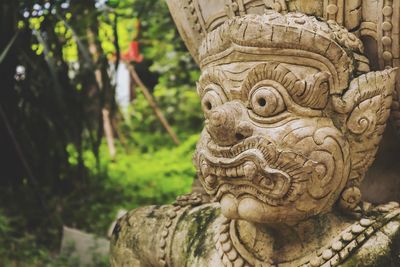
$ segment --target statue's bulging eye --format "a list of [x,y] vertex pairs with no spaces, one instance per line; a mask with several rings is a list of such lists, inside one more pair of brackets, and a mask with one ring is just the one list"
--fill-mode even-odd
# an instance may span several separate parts
[[261,87],[254,91],[251,95],[250,102],[253,112],[260,116],[267,117],[271,116],[276,115],[284,111],[286,107],[283,99],[281,95],[275,88],[266,86],[265,87]]
[[204,112],[207,113],[208,113],[223,103],[223,101],[218,93],[214,91],[208,91],[204,96],[202,99],[202,107]]

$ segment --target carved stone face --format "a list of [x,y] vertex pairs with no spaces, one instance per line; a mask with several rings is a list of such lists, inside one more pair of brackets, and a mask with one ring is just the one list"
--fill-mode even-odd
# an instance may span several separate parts
[[206,122],[194,159],[200,179],[205,189],[216,201],[220,202],[222,212],[226,217],[262,223],[296,222],[321,213],[328,212],[339,198],[340,207],[353,209],[361,199],[359,185],[374,158],[388,117],[395,77],[394,71],[369,72],[368,60],[363,55],[362,41],[335,23],[318,21],[316,18],[294,13],[284,15],[274,12],[262,16],[245,16],[229,20],[207,35],[199,49],[202,71],[198,87]]
[[[206,121],[206,125],[196,151],[195,164],[199,172],[200,179],[206,191],[221,204],[222,213],[229,218],[264,223],[296,222],[317,214],[329,211],[348,181],[352,165],[350,149],[352,141],[349,141],[347,122],[358,118],[336,112],[329,91],[331,74],[316,67],[305,65],[293,58],[293,63],[279,63],[279,56],[275,61],[264,60],[257,61],[230,63],[204,68],[198,85],[198,89]],[[349,101],[356,107],[360,102]]]
[[226,64],[205,69],[199,83],[199,91],[206,120],[206,129],[202,135],[198,153],[199,167],[205,189],[219,201],[224,215],[231,218],[240,218],[258,222],[294,221],[320,212],[325,209],[329,208],[346,182],[349,170],[349,157],[348,144],[341,131],[336,128],[331,118],[324,116],[322,111],[327,107],[329,92],[328,80],[329,74],[312,67],[268,61],[262,62],[246,62]]

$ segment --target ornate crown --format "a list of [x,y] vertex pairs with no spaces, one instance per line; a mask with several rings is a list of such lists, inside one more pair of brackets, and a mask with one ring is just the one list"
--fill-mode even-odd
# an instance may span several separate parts
[[198,51],[198,57],[201,67],[217,64],[232,57],[236,60],[241,58],[240,54],[244,53],[247,60],[252,59],[257,60],[260,54],[278,56],[282,57],[281,61],[296,61],[300,58],[314,60],[308,64],[319,66],[323,65],[326,70],[333,74],[332,93],[340,93],[347,88],[352,75],[358,75],[369,71],[368,59],[362,55],[363,49],[362,42],[354,35],[333,22],[328,23],[319,21],[315,18],[299,13],[291,13],[283,15],[274,11],[268,11],[263,15],[248,15],[233,18],[228,20],[204,37]]
[[335,21],[338,25],[343,26],[360,38],[370,43],[372,39],[376,44],[373,49],[366,49],[367,56],[374,59],[375,69],[383,69],[387,67],[400,67],[400,53],[399,48],[400,38],[398,32],[400,21],[400,0],[366,0],[362,1],[348,0],[337,1],[333,0],[312,0],[308,1],[286,0],[166,0],[173,18],[181,35],[194,59],[199,63],[199,47],[205,36],[231,18],[248,14],[254,14],[261,15],[272,10],[282,13],[293,12],[298,12],[322,18],[327,21]]

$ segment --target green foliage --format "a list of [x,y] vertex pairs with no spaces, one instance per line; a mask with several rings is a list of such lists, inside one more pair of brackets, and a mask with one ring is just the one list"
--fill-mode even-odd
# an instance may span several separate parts
[[[100,154],[101,164],[99,173],[97,172],[94,154],[88,151],[84,155],[84,161],[87,168],[95,171],[92,175],[98,177],[108,177],[104,182],[106,188],[113,189],[119,188],[124,200],[120,205],[121,208],[134,208],[142,205],[171,203],[177,195],[189,193],[195,172],[191,159],[196,143],[198,139],[198,135],[192,135],[179,146],[172,148],[160,147],[157,151],[144,153],[139,150],[132,151],[127,153],[118,153],[116,158],[112,160],[109,155],[105,144],[101,145]],[[71,149],[70,163],[76,162],[76,152]],[[115,212],[120,207],[115,206]]]
[[3,240],[4,239],[6,235],[10,232],[11,228],[10,226],[9,219],[5,216],[1,210],[0,211],[0,236]]
[[35,236],[27,233],[24,234],[18,233],[19,229],[12,226],[16,219],[7,218],[1,210],[0,213],[0,266],[8,267],[15,266],[17,262],[19,266],[30,266],[34,267],[36,266],[55,267],[76,266],[77,259],[70,254],[68,249],[66,253],[58,255],[54,255],[49,252],[47,248],[43,247],[38,247],[35,241]]
[[[196,92],[195,83],[199,76],[199,70],[184,45],[171,18],[165,1],[151,0],[131,0],[121,1],[120,8],[129,3],[130,13],[125,9],[125,17],[132,16],[138,18],[141,24],[141,34],[137,37],[141,45],[141,52],[144,56],[145,61],[135,66],[145,84],[150,88],[166,118],[182,138],[199,132],[202,125],[202,114],[198,97]],[[165,131],[153,113],[148,103],[141,94],[137,92],[137,97],[130,111],[132,121],[127,123],[131,128],[125,126],[126,134],[131,136],[134,142],[141,147],[144,142],[146,146],[142,149],[152,149],[147,146],[152,143],[157,147],[166,143],[172,145],[171,140],[165,135]],[[152,140],[143,142],[143,133],[154,133]],[[157,82],[153,84],[149,76],[157,77]]]
[[128,196],[128,200],[135,206],[139,206],[145,204],[158,204],[169,203],[173,201],[177,195],[189,192],[195,172],[192,164],[191,159],[198,136],[196,135],[191,137],[180,146],[172,149],[162,148],[153,153],[135,153],[124,155],[116,161],[109,164],[107,168],[111,183],[116,183],[120,186],[124,187]]
[[[189,192],[195,171],[190,160],[202,125],[199,100],[195,88],[195,81],[199,75],[199,71],[183,44],[169,14],[165,2],[157,0],[133,0],[107,1],[107,5],[96,7],[96,0],[71,1],[68,7],[63,6],[64,1],[49,1],[17,0],[6,3],[0,7],[1,36],[5,39],[0,41],[0,72],[4,75],[0,111],[4,110],[6,119],[0,116],[0,160],[5,166],[0,184],[0,201],[1,205],[0,216],[0,266],[21,262],[36,266],[74,266],[74,259],[67,255],[57,255],[61,225],[73,226],[99,235],[105,235],[119,208],[130,209],[141,205],[171,203],[177,195]],[[126,52],[132,39],[139,41],[143,62],[134,64],[139,75],[153,95],[162,111],[182,142],[180,146],[175,146],[140,91],[136,88],[136,96],[127,113],[121,114],[114,100],[115,85],[112,81],[117,52]],[[110,111],[110,119],[115,123],[114,133],[117,150],[117,158],[111,159],[104,137],[102,111],[105,107]],[[17,64],[25,67],[25,76],[14,78]],[[35,4],[44,7],[47,1],[50,5],[39,13]],[[138,21],[141,26],[139,32],[135,25]],[[20,34],[13,39],[17,30]],[[102,261],[95,266],[102,266]]]
[[[25,267],[66,267],[79,266],[79,260],[73,252],[75,251],[75,247],[73,243],[60,254],[56,254],[49,252],[48,248],[44,247],[38,247],[35,243],[34,236],[27,235],[18,239],[7,237],[5,240],[3,236],[0,238],[0,242],[4,242],[7,240],[8,246],[3,243],[0,247],[0,262],[1,266],[8,267],[18,266]],[[93,262],[83,267],[104,267],[109,266],[109,257],[98,255],[95,251],[95,247],[87,252],[92,256]],[[11,250],[5,248],[10,248],[10,242],[11,244]]]

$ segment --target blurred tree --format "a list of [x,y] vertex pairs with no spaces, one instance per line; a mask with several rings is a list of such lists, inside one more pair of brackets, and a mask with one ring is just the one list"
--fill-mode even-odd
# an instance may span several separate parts
[[[102,134],[102,108],[107,106],[110,110],[114,110],[113,87],[110,82],[108,62],[102,52],[100,43],[93,41],[93,45],[98,51],[89,50],[88,37],[97,34],[99,22],[97,18],[98,12],[94,7],[94,1],[88,0],[75,5],[68,5],[68,2],[8,1],[2,4],[0,8],[3,15],[0,51],[6,53],[1,63],[1,71],[4,81],[0,106],[1,110],[2,142],[6,143],[6,150],[2,150],[2,164],[6,170],[2,183],[0,198],[2,203],[8,203],[8,210],[11,216],[21,216],[30,220],[20,220],[21,228],[30,229],[51,229],[60,224],[60,200],[73,192],[83,190],[88,181],[82,158],[78,157],[77,168],[72,169],[68,162],[67,144],[74,144],[80,156],[87,145],[96,153],[101,142]],[[64,49],[73,38],[80,43],[78,51],[79,64],[72,64],[66,60]],[[15,34],[19,34],[8,50],[7,45]],[[71,11],[79,20],[71,20]],[[59,31],[62,24],[65,31]],[[46,239],[47,235],[39,235]]]
[[[144,190],[135,199],[137,205],[152,201],[161,202],[171,199],[173,190],[178,191],[188,187],[190,180],[185,180],[180,186],[178,177],[182,174],[190,177],[194,172],[189,164],[179,164],[180,159],[187,160],[195,139],[190,138],[175,155],[163,164],[166,174],[157,176],[157,185],[152,181],[154,173],[146,158],[146,169],[134,176],[128,175],[130,168],[128,163],[132,158],[140,164],[139,152],[162,150],[160,155],[169,155],[161,147],[171,147],[173,143],[141,94],[137,94],[130,109],[128,119],[123,120],[115,101],[115,89],[114,72],[121,61],[118,55],[127,51],[132,40],[139,43],[143,61],[134,65],[140,76],[153,94],[167,118],[183,141],[201,129],[201,112],[194,86],[199,73],[197,68],[180,39],[171,19],[164,1],[154,0],[83,0],[79,1],[59,0],[0,0],[0,67],[1,79],[0,102],[0,202],[5,215],[11,218],[14,238],[23,237],[27,232],[34,233],[39,244],[56,247],[61,224],[75,225],[93,231],[106,228],[118,203],[127,203],[128,190]],[[103,144],[103,110],[108,111],[116,136],[125,139],[127,150],[136,152],[135,156],[123,154],[113,162],[105,156],[99,157]],[[116,184],[121,175],[130,176],[124,183]],[[172,174],[174,182],[168,186],[162,186]],[[128,182],[145,183],[131,187],[124,185]],[[139,21],[141,26],[140,34],[135,26]],[[123,152],[117,139],[117,150]],[[93,160],[87,161],[88,153]],[[162,156],[156,158],[162,162]],[[147,192],[145,186],[151,187]]]

